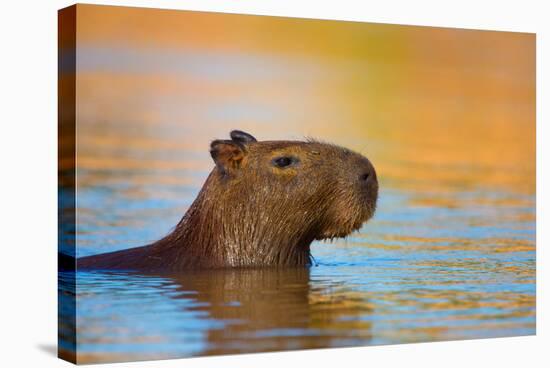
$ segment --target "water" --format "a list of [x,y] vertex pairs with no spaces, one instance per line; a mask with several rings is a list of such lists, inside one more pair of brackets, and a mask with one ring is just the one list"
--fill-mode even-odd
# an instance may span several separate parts
[[[198,271],[177,275],[146,275],[129,272],[77,272],[77,344],[80,362],[118,361],[311,348],[372,345],[507,336],[529,335],[535,332],[535,264],[533,202],[529,196],[478,192],[456,193],[457,199],[468,204],[461,208],[411,205],[411,194],[399,190],[382,188],[378,214],[360,232],[343,240],[315,243],[311,249],[317,265],[308,269],[273,269]],[[107,237],[123,243],[124,233],[128,239],[153,237],[145,228],[136,235],[132,226],[144,222],[150,210],[166,210],[167,203],[147,198],[135,201],[114,200],[112,204],[121,212],[133,212],[131,223],[125,226],[115,223],[119,236],[113,237],[110,230],[104,230]],[[89,203],[91,210],[103,208],[102,196],[105,189],[98,188],[84,194],[97,194]],[[80,252],[103,251],[102,246],[93,247],[94,235],[82,236],[87,242]],[[101,234],[95,234],[95,243],[104,244]],[[473,204],[477,198],[485,198],[485,205]],[[95,225],[94,229],[98,232],[105,226]],[[109,210],[113,217],[119,212]]]
[[[259,139],[293,139],[311,136],[352,148],[368,156],[376,167],[380,183],[380,198],[376,217],[347,239],[313,243],[312,250],[316,265],[308,269],[272,269],[197,271],[177,275],[122,272],[78,272],[76,276],[76,325],[62,324],[60,350],[69,354],[76,344],[79,362],[86,363],[345,346],[361,346],[535,334],[535,172],[534,77],[531,45],[521,35],[381,26],[303,24],[296,33],[294,21],[236,22],[229,28],[242,31],[226,35],[249,40],[236,45],[215,34],[223,17],[210,19],[214,37],[199,31],[176,32],[173,22],[163,36],[164,21],[139,23],[140,34],[129,42],[133,22],[114,12],[115,21],[105,26],[107,39],[101,38],[103,28],[79,18],[80,36],[77,87],[77,229],[63,229],[61,239],[76,230],[78,257],[148,244],[168,233],[191,204],[213,165],[207,150],[211,139],[226,138],[231,129],[247,130]],[[281,42],[269,47],[255,39],[255,27],[278,27],[284,22],[285,33],[276,33]],[[60,290],[61,318],[71,316],[71,292]],[[71,274],[60,273],[61,287],[70,290]],[[325,45],[317,32],[326,32],[333,40]],[[169,43],[173,34],[186,39],[177,45]],[[71,253],[71,244],[61,243],[62,251]],[[192,22],[180,21],[182,27],[194,27]],[[159,40],[152,49],[147,40]],[[390,39],[392,48],[381,47]],[[76,343],[70,335],[76,329]]]

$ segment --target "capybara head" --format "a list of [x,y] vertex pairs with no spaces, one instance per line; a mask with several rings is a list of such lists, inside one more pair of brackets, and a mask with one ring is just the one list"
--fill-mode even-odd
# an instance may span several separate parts
[[198,197],[178,226],[183,231],[189,235],[183,237],[189,242],[197,245],[202,258],[221,266],[299,265],[310,263],[309,244],[316,239],[343,237],[360,228],[362,224],[372,217],[375,211],[378,192],[378,184],[375,169],[367,158],[346,148],[313,140],[301,141],[258,141],[250,134],[240,131],[231,131],[229,140],[215,140],[211,143],[210,152],[216,166],[212,171]]
[[[312,140],[304,142],[298,141],[267,141],[259,142],[249,134],[239,131],[231,131],[231,140],[216,140],[212,142],[210,151],[216,165],[216,186],[223,196],[230,196],[234,201],[234,205],[261,217],[265,216],[266,224],[281,227],[281,231],[291,232],[307,227],[315,239],[343,237],[360,228],[362,224],[373,216],[377,202],[378,184],[375,169],[367,158],[348,149]],[[250,208],[254,203],[258,207]]]

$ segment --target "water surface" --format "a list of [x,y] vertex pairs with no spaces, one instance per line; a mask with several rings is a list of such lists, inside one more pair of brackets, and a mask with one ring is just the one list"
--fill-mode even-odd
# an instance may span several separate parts
[[[483,198],[488,204],[471,204],[458,208],[415,205],[410,193],[388,188],[382,192],[377,217],[359,233],[342,240],[315,243],[311,250],[317,264],[309,269],[268,269],[199,271],[176,275],[147,275],[128,272],[77,272],[77,347],[80,361],[94,362],[312,348],[367,345],[524,335],[535,333],[535,260],[533,210],[532,197],[506,193],[457,193],[453,195],[467,203],[474,198]],[[103,251],[105,236],[124,244],[124,233],[127,239],[153,237],[154,230],[143,230],[135,234],[132,227],[144,222],[148,212],[166,210],[162,202],[146,199],[115,202],[121,213],[135,209],[126,229],[115,221],[111,226],[121,230],[116,238],[110,230],[99,231],[109,225],[92,225],[87,231],[98,234],[82,236],[88,241],[81,248],[91,253]],[[93,202],[100,210],[102,188]],[[147,228],[156,229],[153,220]]]

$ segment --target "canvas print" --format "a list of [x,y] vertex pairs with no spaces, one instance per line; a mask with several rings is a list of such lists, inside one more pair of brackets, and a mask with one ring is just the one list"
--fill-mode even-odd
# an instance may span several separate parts
[[59,10],[59,229],[58,352],[61,359],[84,364],[322,348],[363,346],[534,335],[535,326],[535,34],[92,5],[78,5]]

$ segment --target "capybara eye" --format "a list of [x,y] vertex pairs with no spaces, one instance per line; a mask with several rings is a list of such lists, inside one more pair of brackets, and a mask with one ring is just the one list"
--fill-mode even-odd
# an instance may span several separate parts
[[272,161],[274,165],[280,168],[288,167],[289,166],[298,161],[296,158],[287,156],[281,156],[283,157],[278,157],[274,159]]

